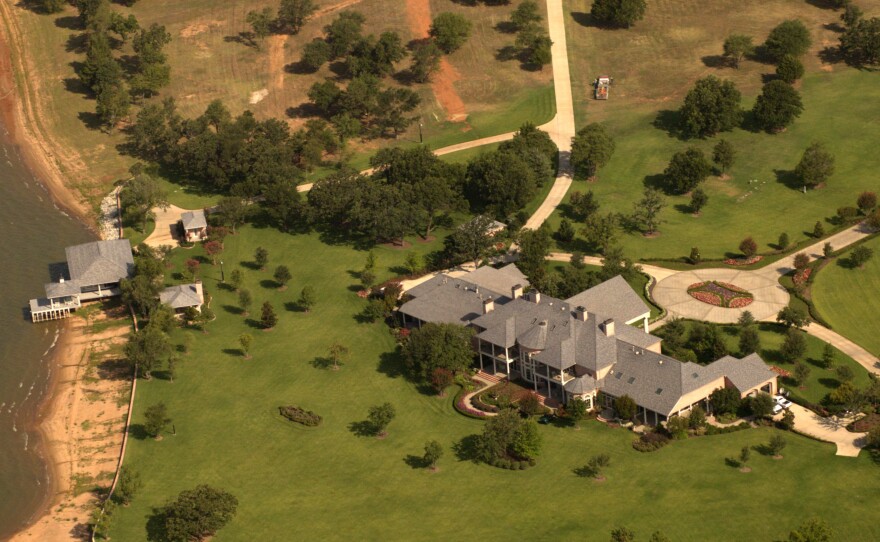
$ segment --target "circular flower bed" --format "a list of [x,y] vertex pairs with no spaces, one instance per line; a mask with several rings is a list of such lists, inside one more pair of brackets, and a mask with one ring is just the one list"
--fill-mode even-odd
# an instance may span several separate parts
[[754,295],[743,289],[731,284],[717,281],[709,281],[692,284],[688,288],[688,294],[700,301],[711,305],[728,308],[742,308],[752,303],[754,299]]

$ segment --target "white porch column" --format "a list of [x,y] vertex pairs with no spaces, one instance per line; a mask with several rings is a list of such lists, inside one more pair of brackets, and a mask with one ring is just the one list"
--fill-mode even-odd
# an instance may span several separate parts
[[482,340],[478,338],[478,349],[479,353],[480,369],[482,371],[484,370],[483,359],[482,344]]
[[490,343],[492,348],[492,357],[493,371],[493,375],[497,373],[497,367],[496,360],[497,362],[495,347],[494,343]]

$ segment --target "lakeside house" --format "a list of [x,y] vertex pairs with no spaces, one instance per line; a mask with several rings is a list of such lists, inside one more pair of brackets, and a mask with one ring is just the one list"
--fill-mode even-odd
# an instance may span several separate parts
[[189,308],[194,308],[201,313],[201,308],[204,303],[204,297],[203,286],[199,281],[195,283],[172,286],[164,289],[160,294],[160,302],[171,307],[176,315],[182,315]]
[[709,411],[708,399],[712,392],[721,388],[735,388],[743,398],[763,391],[772,394],[777,391],[777,377],[756,353],[742,359],[726,356],[706,365],[679,361],[661,353],[661,339],[647,332],[650,309],[622,277],[618,276],[565,300],[545,296],[536,290],[523,294],[527,281],[514,264],[497,269],[485,266],[456,279],[442,273],[406,292],[412,298],[400,307],[405,325],[420,326],[425,323],[452,323],[472,327],[475,332],[474,346],[479,356],[480,369],[508,379],[521,378],[530,384],[536,392],[564,403],[574,398],[582,399],[592,408],[610,407],[615,398],[628,394],[638,405],[638,418],[645,423],[657,425],[672,416],[687,413],[697,404]]
[[207,222],[204,210],[196,210],[194,211],[188,211],[181,214],[180,223],[184,233],[184,238],[186,242],[195,242],[203,240],[207,237]]
[[45,298],[31,299],[29,303],[32,321],[38,322],[69,317],[71,313],[80,307],[83,302],[99,300],[120,295],[119,285],[120,281],[131,277],[134,270],[134,263],[130,241],[125,239],[90,242],[65,248],[67,272],[61,276],[59,280],[45,285]]

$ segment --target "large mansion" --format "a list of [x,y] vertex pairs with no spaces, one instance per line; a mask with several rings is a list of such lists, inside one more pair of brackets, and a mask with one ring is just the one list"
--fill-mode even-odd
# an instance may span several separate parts
[[[535,290],[524,294],[527,278],[511,263],[500,269],[485,266],[456,279],[442,273],[406,292],[412,299],[403,304],[400,311],[406,324],[419,326],[425,323],[453,323],[473,327],[481,369],[510,376],[516,373],[532,385],[535,391],[564,402],[576,397],[585,400],[590,407],[607,406],[616,397],[628,395],[638,404],[639,418],[646,423],[656,424],[702,403],[705,408],[712,392],[723,387],[734,388],[744,397],[763,391],[772,394],[776,392],[776,376],[756,353],[742,359],[726,356],[707,365],[679,361],[661,353],[661,339],[647,332],[650,309],[622,277],[618,276],[565,300],[545,296]],[[599,391],[607,404],[596,405]]]

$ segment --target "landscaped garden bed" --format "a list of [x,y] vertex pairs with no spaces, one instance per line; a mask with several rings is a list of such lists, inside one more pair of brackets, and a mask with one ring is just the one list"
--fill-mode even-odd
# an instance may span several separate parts
[[282,416],[294,422],[310,427],[316,427],[321,424],[322,420],[321,416],[315,413],[296,406],[284,406],[279,407],[279,411]]
[[871,413],[848,425],[847,430],[860,433],[865,433],[878,426],[880,426],[880,414],[875,413]]
[[691,284],[687,290],[689,295],[702,302],[712,305],[727,308],[741,308],[747,306],[753,302],[754,298],[753,294],[732,284],[716,281],[710,281]]
[[763,259],[763,255],[757,255],[747,258],[730,258],[724,260],[724,264],[732,266],[746,266],[754,264],[759,262]]

